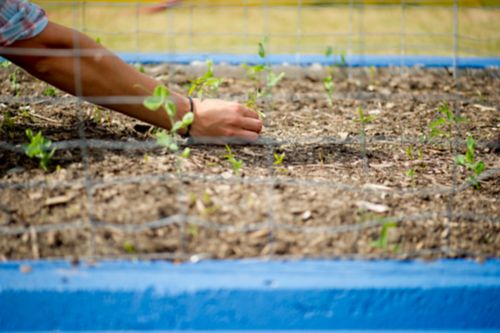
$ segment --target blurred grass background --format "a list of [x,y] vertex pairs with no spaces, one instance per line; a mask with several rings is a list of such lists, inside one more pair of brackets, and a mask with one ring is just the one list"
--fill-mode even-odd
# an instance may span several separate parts
[[[345,1],[324,1],[302,0],[302,6],[296,6],[301,1],[271,0],[248,0],[244,1],[216,0],[183,1],[175,7],[154,13],[148,10],[159,1],[56,1],[40,0],[36,2],[46,10],[51,20],[81,30],[95,38],[99,37],[104,45],[116,51],[181,53],[198,52],[229,53],[256,53],[256,43],[264,36],[269,36],[271,53],[304,54],[322,54],[327,46],[332,46],[337,53],[366,54],[452,55],[454,42],[453,29],[454,8],[451,0],[430,0],[408,1],[402,7],[400,1],[384,0],[356,0],[347,5]],[[458,8],[458,54],[462,56],[500,56],[500,0],[460,0]]]

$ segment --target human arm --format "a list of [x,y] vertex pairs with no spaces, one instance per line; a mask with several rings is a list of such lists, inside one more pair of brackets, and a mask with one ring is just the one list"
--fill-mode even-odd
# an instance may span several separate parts
[[[155,87],[162,83],[138,71],[87,36],[69,28],[50,22],[40,34],[32,38],[17,41],[4,49],[27,50],[22,54],[3,52],[0,48],[0,54],[37,77],[64,91],[80,97],[89,99],[101,97],[145,97],[151,95]],[[256,113],[236,103],[219,100],[195,100],[194,107],[195,114],[194,121],[191,127],[191,135],[197,137],[236,137],[248,140],[255,140],[262,129],[262,124]],[[171,125],[168,117],[165,112],[152,112],[144,107],[141,103],[98,103],[106,107],[149,123],[159,127],[169,129]],[[190,109],[189,100],[179,94],[172,92],[171,96],[177,108],[178,117],[181,118]],[[77,52],[63,56],[49,53],[41,54],[31,54],[29,49],[46,50],[66,50],[81,51],[82,55]]]

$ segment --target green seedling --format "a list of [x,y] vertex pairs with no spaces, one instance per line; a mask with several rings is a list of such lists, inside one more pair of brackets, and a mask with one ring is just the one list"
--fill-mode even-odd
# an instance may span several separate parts
[[285,72],[281,72],[278,74],[273,73],[275,72],[269,71],[267,75],[267,82],[266,84],[267,88],[272,88],[276,86],[285,76]]
[[211,95],[215,93],[219,88],[223,81],[223,79],[217,78],[214,76],[213,69],[213,62],[209,60],[206,62],[207,66],[207,70],[203,76],[199,77],[193,81],[191,83],[188,93],[189,96],[193,96],[195,95],[200,99],[207,95]]
[[235,175],[239,175],[240,170],[243,165],[243,161],[242,160],[238,160],[232,152],[230,146],[226,144],[226,152],[227,152],[224,156],[226,159],[230,164]]
[[432,138],[443,137],[447,138],[451,138],[452,134],[453,125],[466,121],[466,119],[455,115],[450,109],[449,104],[443,103],[438,107],[438,111],[440,115],[440,117],[436,119],[429,124],[429,129],[430,131],[429,136]]
[[[363,156],[366,156],[366,125],[372,122],[374,118],[372,117],[374,116],[366,115],[361,107],[358,107],[358,114],[359,118],[354,121],[360,123],[360,127],[361,147]],[[366,158],[365,161],[366,163]]]
[[47,85],[43,92],[41,93],[45,96],[50,97],[54,97],[56,94],[56,90],[53,86]]
[[286,172],[286,169],[281,167],[283,163],[284,159],[286,155],[285,152],[279,154],[276,152],[274,152],[273,157],[274,155],[274,160],[273,164],[278,172]]
[[29,140],[30,140],[29,144],[24,145],[24,150],[26,155],[31,158],[38,158],[40,167],[45,171],[48,171],[48,165],[50,161],[53,156],[56,149],[54,147],[51,150],[52,142],[44,137],[40,131],[34,136],[31,129],[26,129],[26,134]]
[[333,77],[329,75],[330,76],[325,77],[323,81],[323,85],[327,94],[327,98],[329,106],[332,107],[333,105],[333,98],[334,86]]
[[0,68],[6,69],[10,67],[11,66],[11,62],[7,61],[1,61],[0,64]]
[[466,142],[466,154],[464,155],[461,154],[456,156],[454,160],[457,165],[464,167],[472,173],[467,179],[476,189],[480,188],[478,177],[485,169],[485,163],[482,161],[476,161],[475,150],[476,143],[472,136],[468,136]]
[[409,168],[406,172],[406,176],[410,178],[413,178],[415,176],[416,172],[416,170],[412,168],[410,170]]
[[[397,223],[391,219],[387,218],[383,218],[379,219],[379,221],[382,225],[379,235],[377,239],[371,243],[372,247],[378,248],[380,249],[387,250],[388,248],[389,238],[388,240],[389,232],[390,230],[397,227]],[[398,247],[396,244],[392,250],[397,251]]]
[[123,249],[124,249],[126,253],[131,254],[137,253],[136,252],[135,246],[131,243],[127,241],[123,243]]
[[274,160],[273,165],[278,166],[282,165],[284,159],[286,155],[284,152],[280,154],[279,154],[276,152],[274,152]]
[[257,91],[253,91],[248,94],[247,102],[246,100],[245,106],[250,109],[255,111],[258,115],[261,120],[265,118],[267,116],[262,111],[257,108],[257,101],[260,96],[259,92]]
[[[156,137],[158,145],[165,147],[173,152],[177,152],[179,148],[176,142],[176,137],[175,137],[179,130],[187,128],[194,121],[194,114],[190,112],[185,114],[181,120],[175,120],[176,114],[176,107],[174,103],[171,99],[169,90],[164,85],[159,85],[154,90],[153,95],[146,98],[143,103],[145,107],[152,111],[156,111],[163,107],[169,118],[172,125],[172,128],[168,131],[162,130],[156,133]],[[184,150],[183,155],[189,155]]]
[[12,137],[11,132],[14,128],[15,124],[14,118],[11,112],[7,111],[6,110],[3,114],[3,119],[1,124],[0,125],[0,130],[5,133]]
[[191,149],[188,147],[186,147],[181,154],[181,158],[182,157],[186,159],[189,158],[191,153]]
[[[259,65],[264,66],[262,71],[266,72],[266,88],[262,92],[262,96],[267,96],[271,95],[271,88],[275,87],[285,76],[285,72],[281,72],[277,74],[274,73],[269,65]],[[268,38],[264,37],[258,44],[258,54],[261,59],[265,61],[267,57],[266,46],[267,48]]]
[[18,81],[17,72],[18,74],[18,69],[16,68],[13,72],[9,74],[8,79],[9,80],[11,93],[15,96],[19,96],[20,90],[20,85]]
[[266,65],[262,64],[258,64],[253,66],[246,65],[248,64],[243,64],[242,66],[244,69],[246,73],[248,78],[253,81],[257,81],[259,78],[260,74],[264,72],[266,69]]
[[[333,63],[328,69],[332,72],[334,67],[347,67],[346,54],[344,50],[340,50],[338,54],[339,59],[338,63]],[[334,50],[331,46],[327,46],[326,50],[325,50],[324,54],[327,59],[334,56]]]
[[361,124],[367,124],[371,123],[374,119],[374,117],[370,115],[366,115],[361,107],[358,107],[358,113],[359,117],[356,121],[360,123]]
[[188,224],[187,227],[187,232],[190,237],[191,235],[191,238],[195,238],[197,237],[199,233],[199,229],[197,225],[193,224]]
[[176,152],[179,150],[179,146],[178,146],[174,136],[167,132],[167,131],[164,130],[159,132],[156,135],[157,144],[160,146],[167,148],[168,150],[172,152]]
[[137,62],[134,66],[139,72],[144,73],[145,73],[145,69],[143,65],[144,64],[138,63]]
[[269,39],[265,36],[258,44],[258,56],[265,64],[259,64],[252,66],[244,65],[247,75],[251,80],[260,81],[262,74],[265,79],[265,82],[261,82],[261,86],[254,91],[249,93],[247,103],[246,101],[246,106],[258,113],[261,119],[265,118],[264,112],[257,110],[257,101],[262,98],[272,96],[272,89],[278,85],[279,83],[285,76],[284,72],[277,73],[273,72],[271,67],[265,63],[267,56],[266,47]]

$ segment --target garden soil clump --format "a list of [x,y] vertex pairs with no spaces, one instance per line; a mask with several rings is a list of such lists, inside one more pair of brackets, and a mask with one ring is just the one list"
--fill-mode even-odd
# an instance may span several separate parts
[[[287,74],[270,95],[258,101],[257,107],[266,114],[262,136],[257,142],[246,145],[231,143],[231,152],[244,163],[237,173],[226,158],[226,147],[181,140],[181,147],[191,147],[189,158],[178,157],[155,144],[154,127],[78,100],[60,91],[48,92],[48,85],[11,66],[0,71],[0,259],[55,258],[89,259],[128,257],[186,260],[257,257],[312,258],[421,258],[425,259],[465,257],[480,259],[500,256],[500,112],[500,72],[496,70],[462,70],[456,80],[446,69],[338,68],[333,70],[334,92],[332,106],[328,102],[323,86],[324,67],[299,68],[284,66],[274,69]],[[257,90],[261,83],[246,78],[240,67],[218,66],[214,74],[226,78],[215,96],[244,103],[249,92]],[[204,71],[200,66],[146,66],[146,72],[168,83],[170,89],[186,92],[192,79]],[[37,160],[25,156],[22,145],[28,143],[25,132],[28,128],[50,140],[56,149],[46,172],[41,169]],[[487,168],[478,176],[479,184],[477,188],[468,181],[471,171],[454,163],[455,156],[466,153],[465,140],[469,135],[476,141],[474,161],[483,161]],[[432,123],[444,116],[438,109],[446,104],[454,114],[467,120],[438,125],[440,133],[431,135]],[[361,122],[359,108],[369,120]]]

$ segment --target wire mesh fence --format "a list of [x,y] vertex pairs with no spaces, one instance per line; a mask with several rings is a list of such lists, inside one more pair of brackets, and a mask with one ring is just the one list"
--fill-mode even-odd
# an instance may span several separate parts
[[[337,56],[389,53],[401,55],[401,68],[351,68],[348,62],[339,66],[312,67],[276,66],[274,72],[285,71],[285,79],[255,106],[265,112],[265,130],[258,140],[250,144],[226,140],[236,157],[244,162],[241,170],[230,163],[225,146],[209,144],[201,138],[177,141],[180,147],[191,147],[189,159],[170,152],[153,139],[155,128],[93,106],[89,102],[104,106],[143,104],[143,96],[84,96],[81,81],[75,79],[75,95],[85,97],[86,102],[58,91],[46,95],[47,86],[11,66],[3,67],[0,106],[2,111],[0,237],[0,253],[3,258],[71,257],[92,259],[121,257],[191,259],[241,257],[449,257],[466,256],[482,258],[499,254],[500,221],[498,200],[500,163],[499,157],[498,94],[500,86],[497,69],[472,70],[404,68],[406,54],[446,55],[454,59],[454,66],[463,55],[497,56],[499,44],[492,18],[499,16],[497,7],[459,6],[458,2],[436,6],[406,3],[388,4],[335,3],[319,6],[300,1],[290,4],[273,2],[251,3],[186,2],[150,15],[151,3],[99,2],[40,2],[52,19],[97,37],[116,51],[179,53],[254,53],[262,36],[269,36],[269,52],[300,55],[322,52],[330,44]],[[215,74],[226,79],[214,96],[245,103],[262,82],[247,78],[242,68],[222,65],[215,68]],[[159,65],[144,67],[145,73],[166,82],[172,89],[185,92],[190,81],[206,70],[204,65],[185,66]],[[56,150],[49,172],[42,172],[26,155],[25,129],[41,130]],[[78,57],[75,78],[81,78],[79,61],[85,57],[104,56],[100,50],[1,49],[3,55]],[[477,175],[455,162],[456,156],[466,153],[468,135],[475,137],[475,163],[481,160],[487,168]],[[454,117],[468,120],[439,123],[439,134],[432,135],[433,122],[442,118],[440,107],[446,104]],[[336,83],[330,106],[322,80],[331,73]],[[432,32],[413,29],[423,22],[432,26]]]

